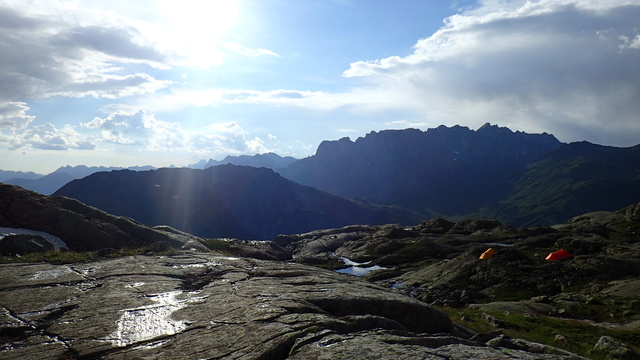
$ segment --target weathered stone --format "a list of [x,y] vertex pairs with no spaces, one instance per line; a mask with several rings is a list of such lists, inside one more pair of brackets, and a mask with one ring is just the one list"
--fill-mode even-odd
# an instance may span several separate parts
[[445,314],[411,298],[362,281],[358,278],[294,263],[276,262],[189,252],[171,256],[139,256],[68,265],[32,264],[0,264],[0,276],[4,279],[0,286],[0,359],[130,359],[134,358],[225,359],[301,359],[318,358],[347,359],[351,358],[372,359],[460,359],[473,358],[572,359],[570,355],[549,355],[498,347],[493,348],[467,339],[471,334],[456,328]]

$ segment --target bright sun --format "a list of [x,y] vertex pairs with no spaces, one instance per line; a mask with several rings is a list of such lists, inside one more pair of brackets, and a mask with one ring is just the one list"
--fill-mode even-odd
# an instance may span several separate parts
[[219,64],[222,59],[222,54],[217,45],[221,42],[235,23],[237,18],[237,0],[164,0],[159,3],[160,10],[168,28],[160,41],[166,43],[183,58],[183,62],[191,66],[204,67]]

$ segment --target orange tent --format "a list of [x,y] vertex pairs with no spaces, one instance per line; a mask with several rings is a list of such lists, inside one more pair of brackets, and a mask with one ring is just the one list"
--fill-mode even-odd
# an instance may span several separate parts
[[569,253],[569,252],[563,249],[556,251],[549,254],[545,259],[545,260],[554,261],[566,259],[573,256]]
[[479,259],[488,259],[492,257],[496,252],[493,248],[489,248],[489,249],[485,251],[485,252],[480,255]]

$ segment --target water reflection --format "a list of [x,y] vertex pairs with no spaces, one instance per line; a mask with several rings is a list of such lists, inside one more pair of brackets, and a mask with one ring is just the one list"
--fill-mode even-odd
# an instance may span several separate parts
[[[149,340],[162,335],[172,335],[182,331],[188,326],[186,321],[172,320],[171,315],[176,311],[185,307],[190,303],[204,299],[203,297],[197,297],[193,296],[197,292],[187,293],[180,291],[173,291],[152,295],[150,297],[154,302],[154,304],[146,305],[140,307],[122,310],[123,314],[117,322],[117,330],[108,336],[107,340],[111,342],[116,346],[126,346],[141,341]],[[180,294],[185,294],[187,298],[181,299],[177,299]]]
[[336,272],[358,276],[364,276],[374,271],[384,269],[389,269],[387,268],[376,265],[367,267],[362,265],[368,265],[370,262],[361,263],[355,262],[345,257],[341,257],[341,259],[345,265],[349,265],[352,267],[336,270]]

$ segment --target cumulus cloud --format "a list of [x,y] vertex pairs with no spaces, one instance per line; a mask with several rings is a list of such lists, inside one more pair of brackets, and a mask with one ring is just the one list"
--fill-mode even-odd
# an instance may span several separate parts
[[36,116],[27,115],[26,113],[30,108],[23,102],[0,102],[0,128],[5,132],[14,132],[26,128],[33,120]]
[[81,126],[88,129],[96,129],[100,130],[100,135],[99,140],[110,143],[122,145],[138,145],[145,146],[151,150],[162,150],[183,149],[188,142],[188,135],[184,132],[179,124],[157,120],[154,115],[142,111],[138,111],[134,113],[128,113],[124,111],[118,111],[104,118],[97,117],[86,123],[82,123]]
[[235,155],[249,153],[264,153],[270,151],[265,145],[265,141],[258,137],[254,137],[253,139],[249,139],[249,134],[235,121],[210,124],[194,134],[192,144],[194,152],[221,155],[230,154]]
[[[636,25],[640,14],[640,5],[635,1],[553,0],[521,1],[486,0],[476,9],[446,19],[444,28],[415,44],[413,53],[405,57],[394,57],[353,63],[343,76],[364,79],[377,92],[395,100],[400,93],[404,100],[399,105],[411,108],[432,123],[480,125],[486,122],[497,122],[517,129],[551,132],[568,141],[588,138],[608,142],[615,137],[623,145],[635,144],[640,135],[637,123],[640,112],[640,28]],[[393,101],[385,101],[383,96],[378,96],[384,105],[390,107],[399,106]]]
[[31,148],[45,150],[67,150],[71,149],[90,150],[95,149],[96,145],[74,130],[71,126],[67,126],[61,130],[49,123],[42,125],[29,127],[24,131],[11,137],[0,138],[0,142],[8,142],[12,150],[23,148]]
[[81,124],[84,129],[98,131],[97,141],[122,145],[138,146],[150,151],[184,151],[197,154],[235,154],[268,152],[265,142],[257,136],[249,140],[249,135],[236,121],[214,123],[197,130],[187,131],[179,123],[159,120],[153,114],[149,114],[144,111],[130,112],[119,110],[103,118],[97,117],[92,120]]

